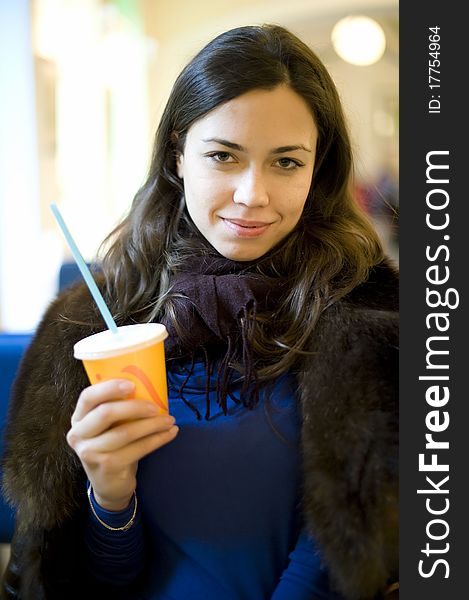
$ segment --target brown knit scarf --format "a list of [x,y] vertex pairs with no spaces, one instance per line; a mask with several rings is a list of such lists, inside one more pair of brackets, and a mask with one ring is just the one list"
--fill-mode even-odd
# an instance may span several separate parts
[[[284,285],[280,277],[255,273],[256,263],[238,262],[219,256],[204,256],[188,259],[172,279],[171,295],[177,318],[177,325],[167,316],[162,319],[170,335],[165,343],[166,355],[168,360],[189,359],[192,366],[179,391],[181,398],[201,419],[200,413],[184,396],[184,387],[192,374],[196,358],[200,357],[204,360],[206,369],[206,419],[210,418],[209,386],[213,368],[217,367],[217,402],[226,415],[228,395],[236,402],[240,401],[250,409],[258,403],[259,389],[255,357],[252,350],[251,339],[257,312],[272,310],[278,301]],[[230,394],[230,383],[236,375],[242,382],[239,401]],[[235,364],[241,366],[242,376],[233,368]]]

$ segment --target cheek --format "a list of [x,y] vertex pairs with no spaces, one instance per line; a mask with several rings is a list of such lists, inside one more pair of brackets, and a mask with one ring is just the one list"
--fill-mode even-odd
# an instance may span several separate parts
[[198,176],[191,187],[192,191],[192,197],[197,200],[197,207],[206,211],[214,210],[223,206],[227,203],[229,203],[233,195],[229,185],[228,181],[211,176],[210,177]]
[[312,171],[303,181],[301,185],[298,189],[296,198],[297,200],[297,210],[302,213],[306,204],[307,199],[310,193],[312,185]]
[[294,218],[302,213],[311,188],[312,180],[312,169],[311,171],[302,173],[291,179],[282,190],[279,189],[280,195],[278,196],[281,203],[284,215]]
[[228,204],[230,199],[229,190],[211,177],[198,177],[186,180],[184,186],[187,209],[192,219],[200,225],[207,224],[213,222],[218,211]]
[[282,210],[283,215],[285,219],[289,220],[293,220],[297,221],[300,217],[303,212],[306,201],[307,195],[309,191],[309,187],[307,188],[299,188],[296,190],[291,190],[287,197],[287,201],[283,203]]

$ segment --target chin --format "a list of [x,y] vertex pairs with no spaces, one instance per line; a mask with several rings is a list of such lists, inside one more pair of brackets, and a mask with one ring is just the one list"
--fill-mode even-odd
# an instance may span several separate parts
[[230,245],[220,245],[215,248],[221,255],[230,260],[242,262],[247,262],[251,261],[256,260],[261,257],[268,252],[268,249],[260,249],[256,250],[252,248],[248,249],[249,248],[230,247]]

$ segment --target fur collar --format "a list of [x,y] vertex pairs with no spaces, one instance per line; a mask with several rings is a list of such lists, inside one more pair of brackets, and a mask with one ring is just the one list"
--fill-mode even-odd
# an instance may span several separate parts
[[[398,319],[394,308],[398,302],[391,276],[387,281],[375,279],[352,295],[349,300],[332,307],[321,321],[310,347],[314,354],[306,361],[300,377],[300,391],[303,413],[302,441],[305,477],[304,510],[309,528],[323,549],[325,559],[337,588],[349,599],[371,598],[384,589],[389,578],[397,579],[398,557]],[[386,310],[377,309],[380,303]]]

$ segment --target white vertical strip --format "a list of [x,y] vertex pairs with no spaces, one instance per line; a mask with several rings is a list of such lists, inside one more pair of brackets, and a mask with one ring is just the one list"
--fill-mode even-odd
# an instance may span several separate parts
[[43,241],[41,234],[35,105],[34,74],[31,40],[30,0],[0,0],[0,329],[22,331],[33,330],[44,308],[45,298],[51,296],[50,284],[42,271]]

